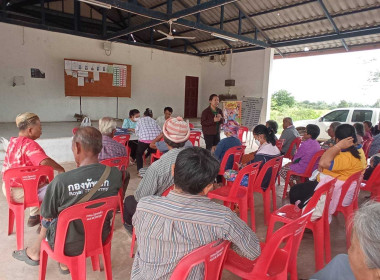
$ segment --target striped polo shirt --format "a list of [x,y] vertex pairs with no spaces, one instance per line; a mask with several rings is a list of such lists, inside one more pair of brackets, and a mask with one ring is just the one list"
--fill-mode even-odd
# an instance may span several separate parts
[[[229,208],[211,201],[208,197],[171,191],[167,197],[149,196],[140,199],[133,220],[133,225],[137,236],[138,248],[133,265],[131,276],[133,280],[147,279],[151,280],[160,279],[169,279],[173,271],[180,259],[197,248],[219,239],[228,240],[233,243],[233,249],[243,256],[252,260],[260,256],[260,245],[256,234],[239,218]],[[203,279],[203,265],[199,265],[192,270],[187,279]]]

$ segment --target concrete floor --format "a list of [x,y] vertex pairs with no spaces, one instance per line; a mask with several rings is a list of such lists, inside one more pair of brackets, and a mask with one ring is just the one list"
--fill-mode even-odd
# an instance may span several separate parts
[[[0,227],[0,235],[3,241],[0,244],[0,251],[3,252],[0,256],[0,280],[8,280],[23,279],[27,280],[38,279],[38,267],[32,267],[27,265],[12,258],[12,251],[16,249],[16,238],[15,233],[7,237],[7,222],[8,218],[7,203],[4,195],[0,194],[0,212],[3,218]],[[117,214],[115,222],[115,229],[112,247],[112,261],[113,279],[129,279],[133,260],[129,256],[130,244],[131,240],[126,233],[121,223],[120,215]],[[314,270],[314,259],[313,236],[309,233],[305,233],[301,245],[298,256],[298,268],[299,278],[307,278],[313,274]],[[331,232],[331,238],[332,256],[346,252],[344,217],[340,215],[334,218],[330,226]],[[257,234],[261,241],[265,241],[266,227],[264,224],[262,196],[255,194],[255,210]],[[61,275],[58,270],[57,265],[54,260],[49,260],[47,271],[47,279],[70,279],[70,276]],[[126,195],[133,194],[137,187],[140,180],[137,176],[136,166],[130,166],[131,180]],[[25,246],[30,246],[34,241],[36,237],[36,227],[32,228],[25,227],[25,238],[24,242]],[[105,279],[104,273],[92,271],[90,260],[87,260],[87,275],[88,279]],[[55,127],[51,122],[50,125],[43,124],[48,135],[57,137],[58,133],[62,133],[62,129],[58,129],[54,133]],[[224,271],[222,279],[241,279],[226,271]],[[75,168],[75,164],[72,162],[62,164],[67,171]],[[69,130],[75,127],[77,123],[73,122],[65,124]],[[0,136],[4,136],[4,125],[0,123]],[[277,205],[282,205],[282,200],[278,198]],[[362,201],[365,194],[361,192],[360,201]],[[28,211],[24,211],[27,219]],[[11,125],[6,127],[11,129]]]

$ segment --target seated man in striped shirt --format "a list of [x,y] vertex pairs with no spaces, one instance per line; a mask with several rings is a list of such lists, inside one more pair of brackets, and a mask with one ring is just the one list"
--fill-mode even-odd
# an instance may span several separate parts
[[[218,239],[230,240],[233,244],[232,248],[242,255],[252,260],[260,255],[260,246],[258,238],[248,225],[239,218],[229,208],[211,201],[206,195],[213,187],[213,183],[218,173],[219,163],[207,150],[197,147],[183,149],[178,155],[173,169],[175,187],[167,197],[151,196],[141,198],[137,206],[137,210],[133,218],[133,222],[139,246],[133,265],[131,276],[131,280],[147,279],[151,280],[160,279],[169,279],[173,271],[180,260],[195,249]],[[199,265],[192,270],[187,279],[203,279],[203,265]]]
[[127,196],[124,201],[124,226],[129,234],[132,235],[133,228],[132,225],[132,216],[134,215],[138,201],[143,197],[153,195],[161,196],[166,189],[173,185],[174,181],[172,174],[172,168],[180,151],[185,148],[185,144],[189,138],[190,133],[190,129],[187,122],[186,122],[180,117],[175,118],[171,118],[166,121],[163,127],[164,142],[168,145],[169,151],[160,157],[161,158],[149,166],[134,195]]

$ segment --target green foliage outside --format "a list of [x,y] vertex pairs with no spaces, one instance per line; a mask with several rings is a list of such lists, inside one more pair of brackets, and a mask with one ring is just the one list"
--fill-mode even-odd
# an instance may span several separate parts
[[293,121],[302,120],[312,119],[316,119],[328,112],[330,110],[338,108],[357,107],[371,107],[378,108],[380,104],[380,98],[371,106],[357,103],[353,103],[342,100],[338,104],[334,103],[329,104],[324,101],[311,102],[306,100],[306,101],[297,102],[291,93],[286,90],[279,90],[272,95],[271,100],[271,111],[270,118],[278,122],[279,126],[279,134],[282,130],[282,119],[285,117],[292,117]]

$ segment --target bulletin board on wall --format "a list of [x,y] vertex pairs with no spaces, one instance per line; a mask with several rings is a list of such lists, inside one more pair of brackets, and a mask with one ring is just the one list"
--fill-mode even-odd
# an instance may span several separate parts
[[65,89],[65,96],[98,97],[131,97],[131,65],[111,63],[89,61],[69,59],[64,59],[65,67],[64,75]]

